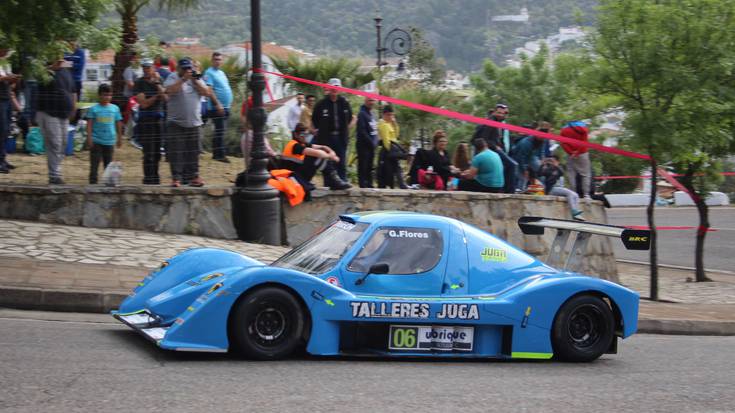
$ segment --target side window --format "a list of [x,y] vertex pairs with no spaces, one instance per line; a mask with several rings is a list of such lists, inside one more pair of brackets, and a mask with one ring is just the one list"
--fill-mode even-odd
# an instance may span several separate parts
[[348,265],[347,269],[354,272],[367,272],[373,264],[384,263],[389,265],[389,274],[399,275],[423,273],[430,270],[436,266],[441,258],[443,250],[443,241],[441,231],[434,229],[398,227],[384,227],[377,230],[363,246],[360,252]]

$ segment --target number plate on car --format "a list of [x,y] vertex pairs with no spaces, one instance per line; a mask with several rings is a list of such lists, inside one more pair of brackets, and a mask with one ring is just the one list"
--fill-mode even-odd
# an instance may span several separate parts
[[408,350],[419,351],[472,351],[473,347],[474,331],[474,327],[454,326],[423,326],[401,325],[391,325],[389,331],[389,350],[393,350],[404,351]]

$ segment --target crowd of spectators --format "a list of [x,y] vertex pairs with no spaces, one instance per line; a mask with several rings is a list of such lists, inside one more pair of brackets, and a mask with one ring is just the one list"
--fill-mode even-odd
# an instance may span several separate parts
[[[431,148],[419,148],[413,152],[403,147],[408,138],[401,135],[400,121],[391,105],[379,106],[373,98],[366,98],[355,116],[349,102],[337,89],[342,86],[340,79],[331,78],[322,99],[299,92],[288,112],[286,122],[293,138],[279,155],[266,140],[270,169],[290,169],[307,191],[313,189],[312,179],[317,172],[322,171],[325,185],[333,189],[351,188],[347,174],[349,137],[354,128],[356,139],[357,182],[361,188],[403,188],[504,193],[524,193],[531,187],[543,186],[545,193],[567,197],[575,218],[582,220],[578,197],[590,200],[591,168],[587,147],[562,142],[561,148],[567,153],[566,163],[570,189],[566,188],[558,157],[552,155],[550,141],[532,136],[513,136],[506,128],[478,125],[468,141],[457,144],[453,154],[449,152],[447,135],[442,129],[434,132]],[[203,186],[204,182],[199,175],[203,123],[209,120],[213,123],[212,158],[229,164],[224,138],[233,101],[233,95],[226,73],[222,70],[223,56],[215,51],[209,68],[202,74],[198,62],[184,57],[174,64],[166,56],[140,60],[137,54],[130,55],[130,65],[122,73],[125,102],[120,109],[111,103],[111,89],[105,83],[98,88],[98,103],[86,111],[88,146],[91,152],[89,183],[97,183],[100,160],[106,168],[114,156],[114,147],[121,144],[121,128],[134,106],[137,110],[133,142],[142,149],[143,185],[160,185],[159,164],[164,152],[171,168],[171,186]],[[80,118],[76,106],[81,90],[81,75],[84,65],[84,52],[77,46],[73,53],[49,63],[50,82],[39,82],[33,120],[40,127],[45,142],[50,184],[64,184],[61,169],[68,124]],[[0,67],[0,173],[8,173],[14,167],[6,161],[4,139],[8,136],[9,114],[18,108],[17,91],[21,78]],[[558,133],[573,140],[588,141],[588,128],[583,122],[575,121],[562,126]],[[487,111],[488,119],[503,124],[510,115],[510,107],[499,103]],[[252,143],[252,134],[247,119],[243,119],[242,153],[247,167]],[[553,132],[551,123],[543,121],[529,126],[542,132]],[[134,66],[142,67],[142,76],[138,76]],[[243,115],[250,105],[244,102]]]

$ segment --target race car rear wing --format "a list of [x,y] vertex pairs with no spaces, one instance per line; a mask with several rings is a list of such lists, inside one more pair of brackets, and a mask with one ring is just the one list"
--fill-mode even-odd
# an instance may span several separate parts
[[546,228],[557,229],[557,233],[552,245],[546,263],[557,268],[562,262],[564,249],[572,231],[577,233],[571,250],[562,268],[570,270],[581,267],[582,261],[589,239],[591,235],[601,235],[611,237],[619,237],[627,249],[636,250],[648,250],[650,246],[650,230],[633,229],[618,226],[569,220],[552,219],[543,217],[523,216],[518,221],[519,227],[524,234],[531,235],[543,235]]

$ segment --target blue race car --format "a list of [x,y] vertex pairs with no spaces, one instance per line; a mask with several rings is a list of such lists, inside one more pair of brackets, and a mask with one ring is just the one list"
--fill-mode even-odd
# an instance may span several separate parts
[[[285,358],[303,346],[312,355],[370,354],[386,356],[479,357],[510,359],[548,359],[554,357],[568,361],[593,361],[605,353],[616,353],[618,337],[626,338],[637,330],[639,294],[612,282],[553,268],[500,239],[470,225],[446,217],[404,212],[367,212],[340,216],[338,220],[269,265],[228,250],[208,248],[189,249],[170,259],[146,277],[113,315],[164,349],[187,351],[237,352],[251,359],[269,360]],[[579,264],[590,234],[621,237],[628,248],[648,249],[648,232],[605,225],[524,216],[518,223],[525,234],[543,234],[544,228],[558,229],[548,262],[560,262],[571,231],[577,234],[564,268]]]

